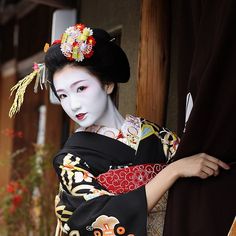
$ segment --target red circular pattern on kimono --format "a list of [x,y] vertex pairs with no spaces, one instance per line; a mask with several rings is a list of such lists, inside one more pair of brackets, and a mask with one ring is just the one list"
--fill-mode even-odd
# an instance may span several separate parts
[[114,194],[122,194],[136,189],[146,184],[158,173],[165,167],[166,167],[166,164],[143,164],[139,165],[133,166],[117,169],[112,169],[107,172],[102,174],[97,177],[99,184],[106,188],[108,191]]

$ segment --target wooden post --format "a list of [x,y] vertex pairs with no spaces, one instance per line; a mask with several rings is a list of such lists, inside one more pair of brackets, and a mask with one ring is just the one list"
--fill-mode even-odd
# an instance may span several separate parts
[[164,125],[166,108],[167,87],[167,83],[169,75],[168,67],[169,57],[169,0],[143,0],[141,8],[141,36],[139,60],[139,77],[137,85],[137,107],[136,111],[137,115],[144,117],[161,125]]
[[[0,190],[1,188],[0,196],[2,200],[5,190],[10,179],[11,163],[12,165],[11,156],[11,152],[13,144],[13,140],[14,132],[13,134],[14,126],[14,119],[10,119],[8,115],[9,110],[13,101],[13,98],[9,98],[10,93],[10,89],[15,83],[16,79],[16,75],[15,60],[12,60],[2,65],[0,73],[0,93],[1,97],[0,102],[0,151],[1,149],[0,156]],[[1,229],[0,232],[1,235]]]

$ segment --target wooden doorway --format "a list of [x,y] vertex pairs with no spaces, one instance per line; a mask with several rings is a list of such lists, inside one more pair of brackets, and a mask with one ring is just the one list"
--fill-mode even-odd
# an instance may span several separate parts
[[166,113],[167,95],[169,72],[169,15],[169,1],[163,0],[143,0],[141,8],[141,30],[139,60],[139,73],[137,87],[137,103],[136,111],[137,115],[144,117],[160,125],[164,125]]

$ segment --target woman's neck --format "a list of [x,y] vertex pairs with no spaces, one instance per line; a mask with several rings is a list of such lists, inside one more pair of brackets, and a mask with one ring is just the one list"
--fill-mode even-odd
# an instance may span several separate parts
[[120,129],[125,120],[119,112],[109,96],[108,101],[107,108],[103,116],[97,121],[95,125],[105,126],[107,127]]

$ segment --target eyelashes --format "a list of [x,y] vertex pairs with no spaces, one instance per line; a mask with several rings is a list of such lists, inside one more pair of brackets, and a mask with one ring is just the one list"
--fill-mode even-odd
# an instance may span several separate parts
[[[87,89],[87,86],[80,86],[76,89],[76,93],[80,93]],[[60,100],[61,100],[67,97],[67,94],[61,94],[59,95],[58,96]]]
[[87,89],[87,87],[85,86],[79,86],[77,89],[77,93],[81,92]]
[[59,99],[61,100],[67,97],[68,96],[64,94],[60,94],[59,96],[58,94]]

